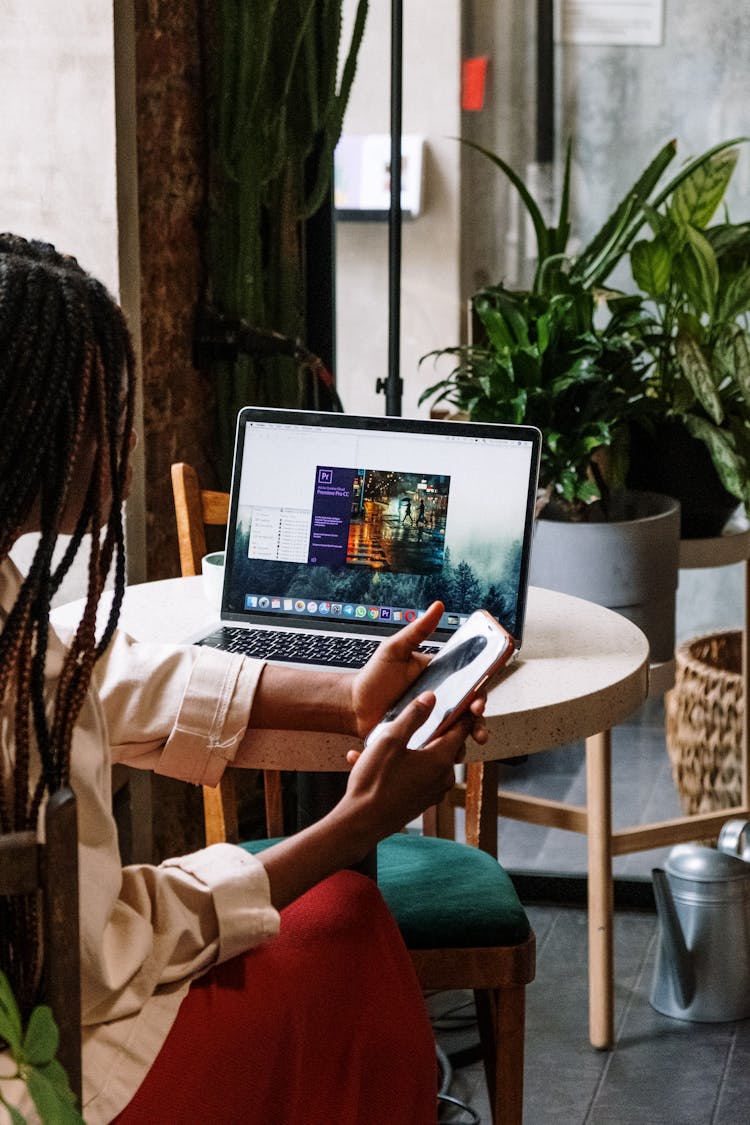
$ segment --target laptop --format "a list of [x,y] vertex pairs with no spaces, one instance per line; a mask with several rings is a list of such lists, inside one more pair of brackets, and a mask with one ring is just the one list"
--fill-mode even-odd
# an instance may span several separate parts
[[361,668],[382,640],[419,617],[436,598],[444,602],[446,612],[423,650],[434,654],[476,608],[485,608],[504,625],[520,648],[522,640],[541,438],[539,430],[525,426],[351,415],[247,406],[238,415],[231,490],[220,626],[193,642],[300,667],[345,669]]

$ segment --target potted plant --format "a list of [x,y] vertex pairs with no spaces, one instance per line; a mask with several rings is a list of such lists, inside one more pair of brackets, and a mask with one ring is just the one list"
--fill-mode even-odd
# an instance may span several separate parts
[[738,502],[750,502],[750,336],[747,329],[750,310],[750,223],[711,222],[722,202],[737,161],[736,147],[715,153],[672,191],[661,207],[648,211],[652,237],[634,242],[629,252],[634,281],[649,300],[654,322],[643,340],[652,358],[646,382],[648,408],[632,430],[629,481],[636,487],[652,487],[680,498],[684,537],[717,535]]
[[[422,397],[449,405],[478,421],[503,421],[536,425],[543,434],[540,474],[541,502],[549,505],[548,516],[579,521],[605,517],[611,491],[625,486],[618,448],[630,417],[637,417],[643,408],[643,379],[648,358],[644,355],[641,299],[613,293],[598,297],[578,284],[549,295],[527,291],[512,291],[499,284],[482,290],[473,297],[473,312],[482,335],[477,343],[441,350],[440,355],[452,355],[457,362],[450,374],[428,389]],[[609,308],[607,326],[598,328],[595,322],[599,300]],[[611,452],[605,461],[601,455],[604,450]]]
[[[472,302],[479,330],[473,343],[430,353],[455,357],[454,369],[421,397],[447,403],[477,420],[522,422],[538,425],[543,434],[541,478],[543,507],[537,528],[531,576],[532,582],[587,597],[627,613],[649,634],[654,660],[670,660],[674,645],[674,613],[679,541],[679,507],[671,498],[626,491],[624,467],[629,427],[653,409],[648,383],[657,328],[640,294],[627,295],[603,288],[611,272],[630,250],[644,224],[694,172],[733,143],[722,143],[687,164],[663,189],[658,184],[676,152],[675,142],[668,142],[648,165],[595,237],[576,258],[569,255],[571,149],[568,145],[557,224],[547,225],[535,200],[517,173],[499,157],[472,144],[499,167],[518,190],[536,232],[537,264],[529,292],[510,291],[500,285],[480,291]],[[571,535],[570,520],[589,530]]]

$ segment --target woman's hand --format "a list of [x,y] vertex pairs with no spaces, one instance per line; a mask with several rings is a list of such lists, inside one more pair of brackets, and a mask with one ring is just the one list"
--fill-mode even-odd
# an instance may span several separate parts
[[423,692],[362,751],[353,755],[353,764],[343,802],[343,807],[354,802],[357,806],[357,823],[370,832],[373,842],[401,828],[428,808],[440,802],[455,782],[454,765],[464,759],[464,742],[473,730],[477,717],[468,711],[445,731],[418,750],[410,750],[407,744],[414,732],[425,722],[435,703],[435,693]]
[[475,722],[475,716],[467,712],[446,731],[419,750],[408,750],[407,744],[411,736],[425,721],[435,702],[434,694],[425,692],[413,701],[356,759],[348,780],[346,792],[332,811],[315,823],[258,854],[258,858],[267,871],[273,904],[279,909],[334,871],[361,861],[380,840],[402,828],[429,807],[438,803],[454,783],[454,765],[463,759],[464,742]]
[[[443,603],[435,601],[425,614],[380,644],[375,653],[362,670],[349,678],[351,696],[352,732],[364,738],[381,719],[387,710],[411,685],[430,661],[430,657],[417,651],[437,627],[444,611]],[[482,717],[485,699],[484,693],[480,693],[472,704],[471,711],[474,721],[468,733],[479,743],[487,742],[487,733]],[[351,765],[360,755],[352,751],[347,757]]]

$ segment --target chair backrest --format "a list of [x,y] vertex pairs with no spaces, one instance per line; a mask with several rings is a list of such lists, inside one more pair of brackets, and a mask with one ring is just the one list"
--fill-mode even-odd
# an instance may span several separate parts
[[76,798],[71,789],[59,789],[50,797],[45,810],[45,842],[41,844],[33,831],[0,834],[0,895],[23,896],[40,893],[42,910],[43,998],[51,1008],[60,1033],[60,1043],[56,1057],[65,1069],[80,1108],[82,1087],[81,1050],[81,1007]]
[[205,526],[227,526],[229,510],[229,493],[201,489],[196,470],[188,463],[180,462],[171,465],[171,474],[179,547],[181,570],[183,577],[201,574],[201,560],[207,552]]
[[[201,560],[206,553],[205,526],[227,526],[229,511],[229,494],[202,489],[195,469],[187,463],[179,462],[171,465],[171,475],[182,577],[190,577],[201,573]],[[218,788],[203,787],[204,817],[207,844],[226,841],[239,842],[236,793],[231,769],[227,769]],[[263,771],[267,833],[273,837],[283,835],[282,783],[280,771]]]

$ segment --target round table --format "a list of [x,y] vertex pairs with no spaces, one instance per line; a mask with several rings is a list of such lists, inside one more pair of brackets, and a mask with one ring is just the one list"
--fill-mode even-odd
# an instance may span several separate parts
[[[482,748],[471,742],[467,747],[467,760],[499,760],[555,747],[615,726],[641,705],[647,692],[648,644],[642,632],[622,616],[600,606],[559,593],[532,587],[529,591],[524,638],[521,652],[490,688],[486,713],[491,738]],[[205,598],[201,577],[170,579],[127,587],[119,625],[138,640],[179,642],[214,627],[218,620],[217,612]],[[358,741],[344,736],[298,732],[290,746],[288,732],[259,732],[252,764],[258,767],[313,771],[346,769],[345,752]],[[53,610],[53,621],[60,625],[73,626],[80,616],[82,602],[73,602]],[[110,602],[107,594],[99,614]]]
[[[523,647],[515,660],[489,688],[486,716],[490,737],[485,746],[467,743],[467,762],[491,763],[586,739],[587,781],[587,809],[562,808],[553,812],[557,826],[585,832],[588,838],[588,886],[590,1025],[591,1042],[598,1047],[611,1047],[614,1035],[614,984],[610,730],[641,705],[648,691],[648,642],[639,629],[624,617],[603,607],[564,594],[532,587],[529,591]],[[137,640],[178,642],[209,630],[218,621],[217,609],[205,598],[201,577],[171,579],[127,587],[120,623]],[[346,768],[346,750],[360,741],[342,735],[268,730],[255,732],[250,766],[301,771],[338,771]],[[542,800],[502,795],[500,811],[539,823],[548,823],[550,811]],[[54,609],[53,623],[74,626],[81,615],[81,601]],[[483,815],[496,836],[497,805],[491,802]]]

